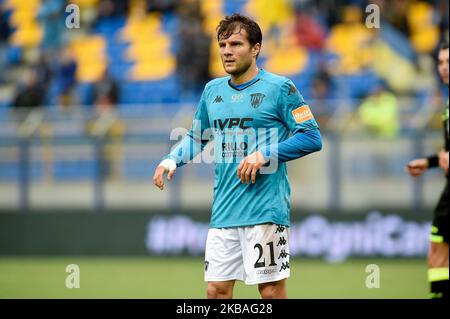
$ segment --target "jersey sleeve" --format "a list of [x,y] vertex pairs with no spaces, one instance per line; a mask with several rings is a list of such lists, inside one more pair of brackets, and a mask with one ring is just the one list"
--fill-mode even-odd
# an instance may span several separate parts
[[281,87],[280,94],[278,100],[278,105],[279,115],[282,121],[292,134],[299,132],[304,132],[313,129],[317,129],[318,125],[308,104],[304,101],[303,97],[297,89],[291,80],[286,80]]
[[181,141],[165,158],[169,158],[174,160],[178,167],[187,163],[202,151],[210,139],[210,133],[204,132],[210,128],[209,119],[205,98],[205,92],[204,90],[196,111],[191,128]]

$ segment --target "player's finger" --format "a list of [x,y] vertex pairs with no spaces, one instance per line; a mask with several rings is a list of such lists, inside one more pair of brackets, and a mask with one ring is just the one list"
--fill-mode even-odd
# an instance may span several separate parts
[[251,180],[253,184],[256,182],[256,176],[258,169],[255,167],[254,167],[251,173]]
[[164,185],[163,178],[163,174],[164,176],[165,171],[164,167],[160,166],[158,166],[156,170],[153,178],[155,186],[162,190]]
[[245,183],[247,183],[247,185],[250,181],[250,176],[252,172],[253,168],[253,165],[249,165],[247,168],[247,170],[245,172]]
[[242,177],[241,176],[241,172],[243,168],[244,167],[246,162],[246,158],[242,159],[238,167],[237,172],[238,178]]
[[154,182],[155,186],[156,186],[161,190],[163,190],[163,187],[164,183],[162,177],[162,175],[160,174],[156,174],[154,178]]
[[243,184],[245,181],[245,174],[247,167],[248,163],[245,163],[241,169],[239,173],[239,178]]
[[169,172],[167,176],[167,179],[170,181],[175,173],[176,169],[174,169],[170,171]]
[[240,164],[238,168],[238,178],[242,180],[243,176],[243,175],[245,172],[246,168],[248,164],[245,159],[240,163]]

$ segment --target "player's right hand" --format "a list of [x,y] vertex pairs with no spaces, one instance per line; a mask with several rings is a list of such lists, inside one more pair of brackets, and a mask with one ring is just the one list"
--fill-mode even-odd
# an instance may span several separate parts
[[[164,179],[163,181],[164,174],[168,173],[166,179],[170,181],[175,173],[176,169],[176,165],[174,161],[172,160],[163,160],[158,166],[155,170],[154,176],[153,177],[153,181],[156,187],[157,187],[161,190],[163,190],[164,186]],[[173,162],[168,162],[168,161],[172,161]]]
[[416,159],[409,162],[406,167],[408,169],[407,170],[411,176],[416,177],[420,176],[422,173],[428,169],[428,161],[426,158],[422,158],[420,159]]

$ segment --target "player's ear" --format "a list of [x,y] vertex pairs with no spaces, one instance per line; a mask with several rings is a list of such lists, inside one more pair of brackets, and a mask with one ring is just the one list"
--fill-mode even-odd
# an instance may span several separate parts
[[259,53],[261,48],[261,44],[259,43],[258,43],[254,45],[252,51],[253,57],[257,58],[255,57],[257,57]]

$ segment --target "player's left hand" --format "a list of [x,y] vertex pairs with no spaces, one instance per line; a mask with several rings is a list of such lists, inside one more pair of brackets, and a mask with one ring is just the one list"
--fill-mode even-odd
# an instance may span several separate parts
[[256,180],[256,175],[259,169],[267,162],[261,152],[257,151],[249,155],[242,160],[239,165],[237,171],[237,175],[240,180],[244,183],[250,183],[250,181],[255,184]]
[[441,150],[438,155],[439,157],[439,165],[446,174],[448,174],[449,160],[449,152],[444,150]]

